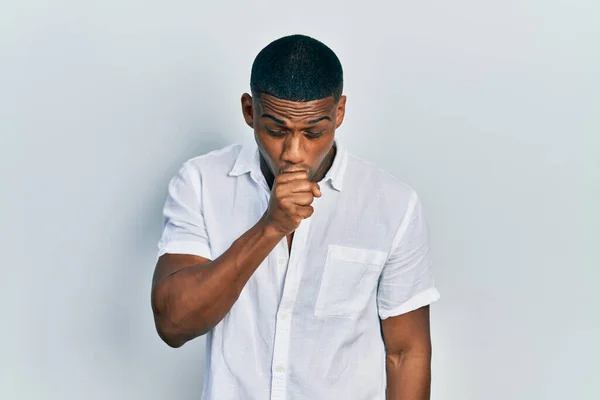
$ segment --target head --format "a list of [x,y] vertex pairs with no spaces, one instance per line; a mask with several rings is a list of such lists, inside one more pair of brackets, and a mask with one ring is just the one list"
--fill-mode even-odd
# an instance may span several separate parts
[[242,97],[242,111],[247,124],[253,128],[256,141],[263,159],[274,176],[284,172],[292,172],[298,170],[308,170],[309,180],[316,180],[331,157],[336,129],[340,126],[344,118],[346,97],[342,95],[343,83],[343,76],[341,64],[334,52],[321,42],[303,35],[294,35],[281,38],[269,44],[259,53],[253,63],[251,75],[251,94],[245,93]]

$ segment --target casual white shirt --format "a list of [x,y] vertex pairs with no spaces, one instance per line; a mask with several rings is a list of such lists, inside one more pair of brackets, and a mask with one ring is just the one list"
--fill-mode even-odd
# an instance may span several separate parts
[[[282,239],[252,275],[234,305],[221,322],[207,333],[204,381],[202,400],[319,400],[323,399],[384,400],[386,384],[385,353],[379,320],[409,312],[436,301],[440,296],[434,284],[429,253],[427,225],[418,196],[413,189],[374,165],[348,152],[336,137],[337,154],[330,169],[320,184],[322,197],[313,199],[314,214],[303,221],[295,232],[290,256],[286,238]],[[232,145],[188,160],[170,181],[164,211],[164,229],[159,244],[158,256],[167,253],[193,254],[214,260],[227,250],[236,239],[258,222],[268,206],[270,190],[260,168],[258,148],[253,138],[245,143]]]

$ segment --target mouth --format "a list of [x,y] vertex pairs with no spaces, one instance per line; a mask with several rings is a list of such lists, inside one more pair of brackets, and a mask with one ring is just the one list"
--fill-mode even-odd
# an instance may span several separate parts
[[307,168],[299,168],[295,167],[297,168],[291,168],[280,170],[281,175],[282,174],[287,173],[301,172],[301,171],[309,173],[309,169]]

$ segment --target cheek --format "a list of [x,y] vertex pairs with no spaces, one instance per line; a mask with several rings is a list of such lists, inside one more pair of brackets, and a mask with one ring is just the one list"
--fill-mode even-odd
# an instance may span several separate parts
[[275,164],[274,160],[278,159],[281,153],[280,144],[273,140],[270,140],[270,138],[266,138],[262,135],[258,134],[257,137],[257,144],[264,159],[273,167]]
[[322,146],[320,146],[319,150],[315,152],[316,156],[314,160],[313,161],[313,165],[318,166],[325,161],[329,152],[331,149],[332,142],[328,143]]

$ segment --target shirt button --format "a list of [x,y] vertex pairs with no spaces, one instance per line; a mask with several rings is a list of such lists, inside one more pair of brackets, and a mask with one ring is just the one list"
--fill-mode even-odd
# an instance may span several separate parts
[[279,258],[278,259],[278,263],[281,265],[285,264],[286,260],[285,258],[281,257]]
[[275,369],[277,373],[278,371],[279,373],[283,372],[284,370],[283,366],[279,365],[277,365]]
[[288,314],[284,313],[281,314],[281,319],[285,320],[286,319],[288,318]]

